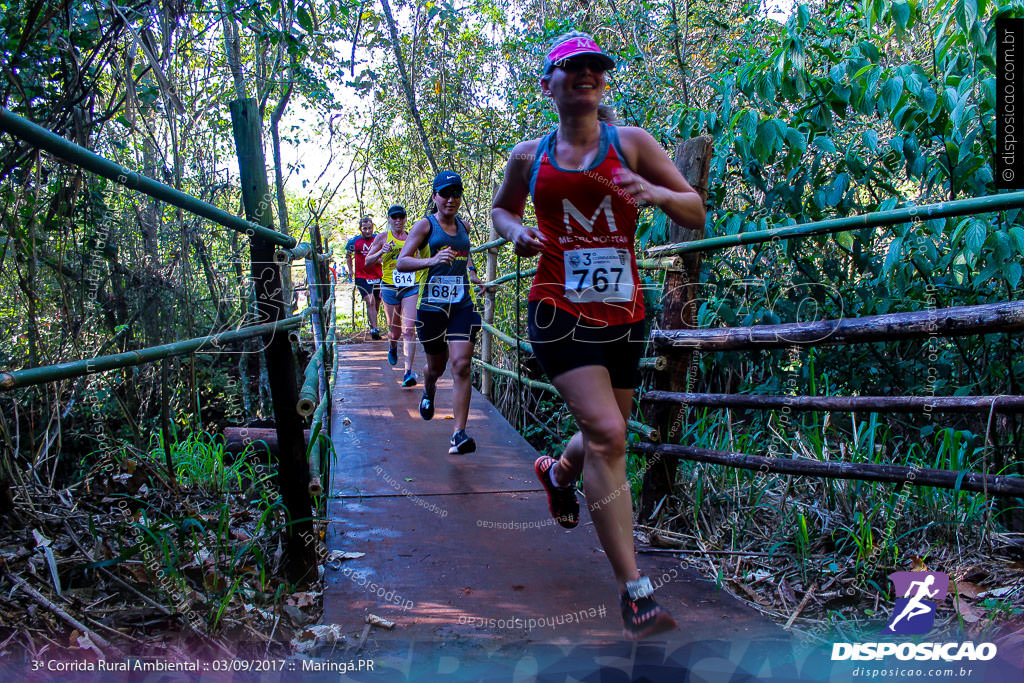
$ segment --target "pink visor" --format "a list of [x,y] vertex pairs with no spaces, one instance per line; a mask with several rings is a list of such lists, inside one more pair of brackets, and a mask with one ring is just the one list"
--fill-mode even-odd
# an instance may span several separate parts
[[548,75],[554,68],[570,58],[583,55],[596,55],[607,69],[615,69],[615,63],[608,55],[604,53],[594,40],[588,37],[577,37],[568,39],[554,47],[547,56],[544,63],[543,75]]

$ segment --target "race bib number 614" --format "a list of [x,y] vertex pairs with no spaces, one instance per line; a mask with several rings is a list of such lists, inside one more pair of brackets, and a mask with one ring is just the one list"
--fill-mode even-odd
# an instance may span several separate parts
[[611,248],[569,250],[564,253],[565,281],[565,292],[568,300],[577,303],[606,302],[632,302],[635,285],[633,279],[630,254],[627,250]]
[[402,272],[395,269],[393,272],[393,285],[398,288],[411,286],[415,284],[415,272]]

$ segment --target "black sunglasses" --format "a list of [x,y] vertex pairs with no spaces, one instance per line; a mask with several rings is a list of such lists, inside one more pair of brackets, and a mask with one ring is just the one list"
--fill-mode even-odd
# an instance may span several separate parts
[[390,218],[400,219],[402,218],[406,218],[406,214],[404,213],[397,213],[390,215]]
[[463,189],[460,187],[447,187],[438,191],[439,195],[444,198],[462,198],[463,194]]
[[583,55],[565,59],[555,63],[555,66],[565,71],[574,73],[582,70],[586,66],[592,73],[603,73],[608,70],[603,61],[596,57],[588,55]]

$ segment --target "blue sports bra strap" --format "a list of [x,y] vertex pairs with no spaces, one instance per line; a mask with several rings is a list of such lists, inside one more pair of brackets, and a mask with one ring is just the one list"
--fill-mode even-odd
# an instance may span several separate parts
[[557,131],[557,127],[544,136],[539,142],[536,149],[535,156],[531,166],[529,180],[529,190],[532,198],[534,193],[536,181],[539,171],[540,164],[543,156],[546,152],[553,154],[553,151],[548,149],[555,138]]
[[615,150],[623,166],[632,171],[627,161],[627,159],[621,146],[620,138],[617,130],[615,126],[602,122],[602,128],[603,134],[607,134],[609,140],[611,145]]

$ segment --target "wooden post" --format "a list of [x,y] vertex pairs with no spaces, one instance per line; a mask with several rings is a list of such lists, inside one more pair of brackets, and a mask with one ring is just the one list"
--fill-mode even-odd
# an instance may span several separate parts
[[[486,249],[485,282],[493,281],[496,277],[497,259],[496,248]],[[485,292],[484,299],[484,313],[483,318],[485,323],[493,326],[494,318],[495,295],[492,287],[491,291]],[[484,331],[481,341],[481,355],[483,362],[489,365],[493,365],[493,345],[490,333]],[[493,401],[493,374],[485,368],[482,372],[481,385],[481,394],[489,401]],[[493,241],[497,239],[498,235],[492,223],[488,241]]]
[[[696,252],[683,255],[682,270],[667,270],[662,295],[661,329],[696,328],[697,303],[702,253]],[[713,140],[708,135],[682,141],[676,149],[675,165],[706,202]],[[661,499],[671,491],[678,459],[664,458],[646,470],[641,488],[639,520],[647,520]],[[690,366],[696,361],[691,352],[681,352],[668,355],[668,369],[654,378],[655,389],[679,392],[692,390],[687,384],[689,378],[695,375]],[[670,243],[704,239],[704,226],[697,230],[686,229],[670,220],[668,238]],[[678,436],[686,406],[680,406],[661,433],[666,434],[666,443],[672,443]],[[655,408],[645,420],[649,425],[662,426],[666,413]]]
[[[295,410],[298,397],[295,381],[296,365],[287,335],[283,330],[277,330],[264,340],[264,352],[268,373],[279,451],[278,480],[283,502],[289,516],[286,553],[286,575],[292,583],[305,583],[316,579],[315,547],[304,539],[313,539],[312,508],[308,488],[309,478],[301,420]],[[233,132],[238,156],[242,195],[247,218],[253,222],[269,228],[273,223],[273,202],[268,185],[261,133],[262,123],[257,102],[253,97],[230,102]],[[284,318],[286,303],[283,299],[283,281],[280,269],[273,261],[274,245],[254,234],[251,239],[251,265],[260,322],[273,322]]]

